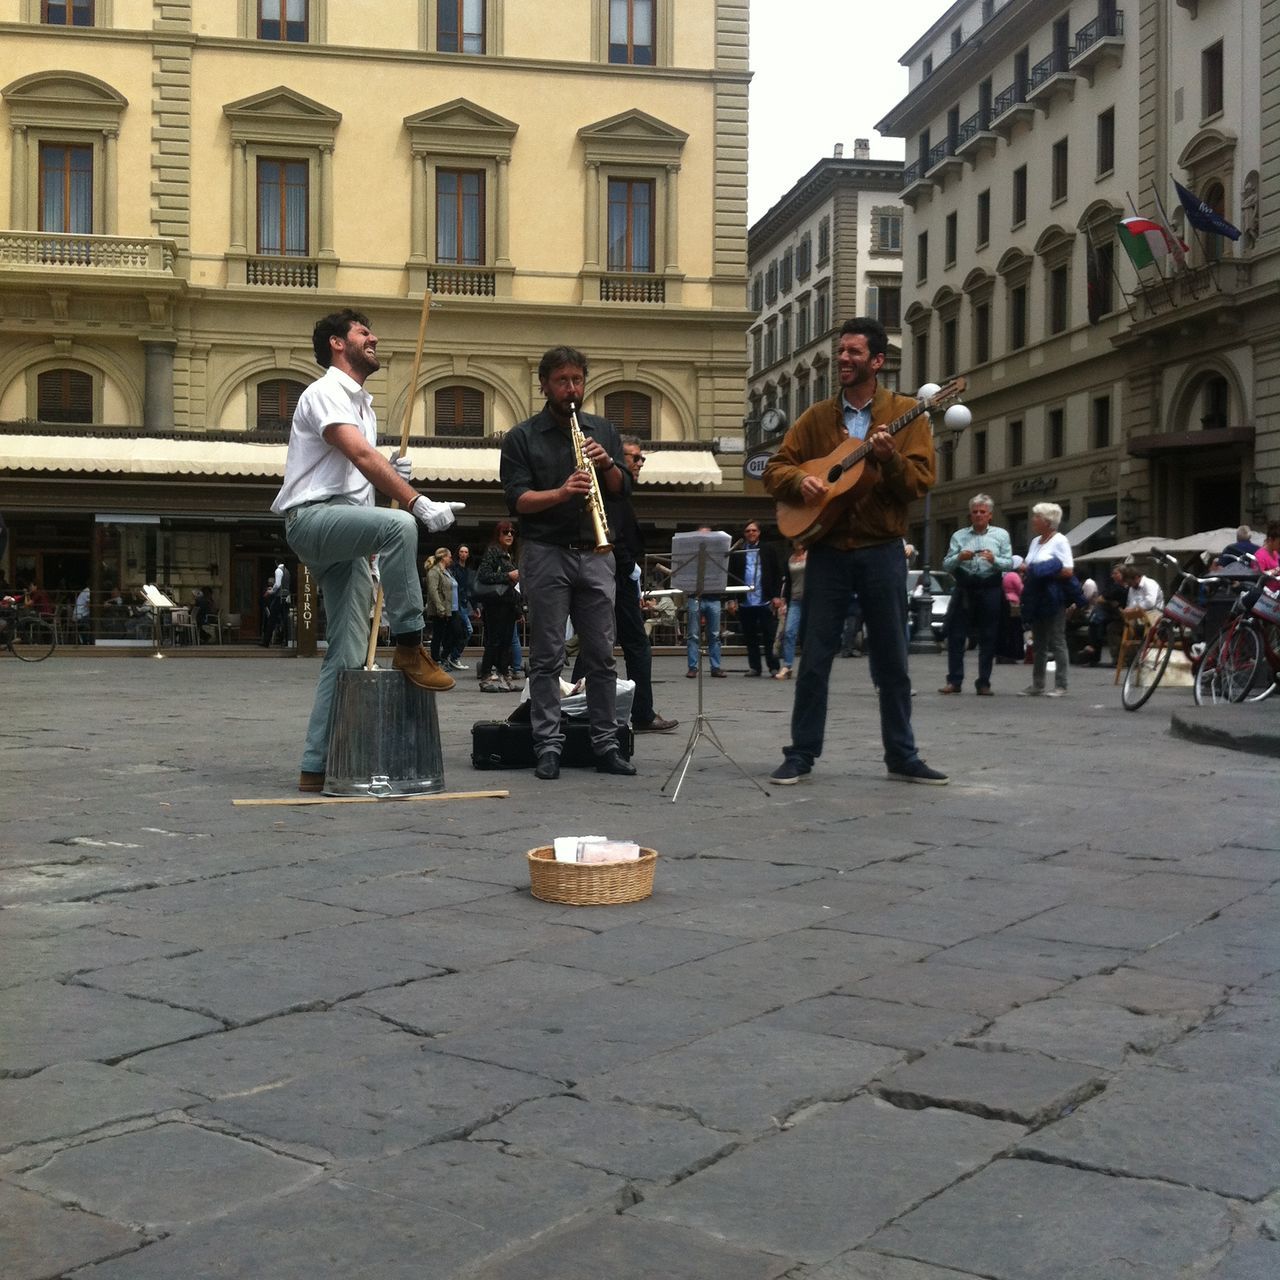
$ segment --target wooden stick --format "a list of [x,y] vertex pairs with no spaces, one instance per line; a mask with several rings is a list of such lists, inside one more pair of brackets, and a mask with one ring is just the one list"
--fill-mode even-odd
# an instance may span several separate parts
[[289,807],[334,804],[468,800],[489,798],[506,799],[510,793],[507,789],[469,792],[448,792],[414,795],[385,797],[367,796],[300,796],[295,798],[235,799],[231,802],[235,806],[250,807],[283,806]]
[[[424,347],[429,312],[432,302],[432,294],[429,289],[424,292],[415,352],[412,364],[408,390],[402,424],[399,456],[404,457],[407,451],[419,369]],[[380,579],[376,594],[365,669],[373,670],[383,605],[383,591]],[[392,509],[398,508],[398,502],[392,502]]]

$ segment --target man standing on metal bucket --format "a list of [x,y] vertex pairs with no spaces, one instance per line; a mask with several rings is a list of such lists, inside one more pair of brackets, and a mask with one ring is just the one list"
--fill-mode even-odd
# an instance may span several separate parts
[[[283,485],[271,508],[284,516],[288,544],[316,577],[325,605],[328,648],[321,670],[302,757],[299,791],[322,792],[329,737],[331,704],[339,670],[362,667],[368,647],[374,588],[369,558],[377,555],[395,653],[393,666],[419,687],[442,692],[455,684],[422,647],[423,601],[416,565],[418,523],[435,532],[454,524],[456,504],[433,502],[409,486],[411,467],[407,457],[387,461],[377,451],[377,420],[364,382],[379,369],[376,339],[364,314],[347,309],[322,318],[313,329],[314,357],[325,373],[301,394],[292,422]],[[374,490],[401,505],[402,511],[374,505]]]
[[580,668],[585,680],[592,746],[598,772],[627,776],[637,771],[618,749],[616,716],[615,631],[615,565],[603,504],[604,495],[626,495],[631,489],[618,431],[605,419],[578,414],[587,375],[587,357],[571,347],[555,347],[543,356],[537,372],[546,403],[542,411],[506,433],[501,450],[501,479],[510,512],[519,517],[522,542],[520,582],[529,611],[531,724],[538,779],[558,779],[564,739],[561,723],[559,677],[566,661],[565,624],[570,618],[580,641]]

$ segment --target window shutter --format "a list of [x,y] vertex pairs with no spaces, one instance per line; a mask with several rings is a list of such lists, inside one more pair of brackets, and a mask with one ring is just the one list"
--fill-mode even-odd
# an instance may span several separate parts
[[871,317],[879,319],[878,307],[879,299],[879,288],[876,286],[869,286],[867,290],[866,314]]
[[37,417],[42,422],[91,424],[93,420],[93,380],[90,374],[78,370],[58,369],[40,374],[37,379]]
[[479,438],[485,434],[485,406],[484,393],[478,389],[462,386],[450,386],[437,389],[434,398],[435,435],[440,436],[457,436]]
[[645,440],[652,439],[652,401],[650,397],[635,391],[615,391],[606,396],[604,402],[604,417],[623,435],[632,435]]
[[303,383],[285,379],[271,379],[259,384],[257,390],[256,429],[288,428],[291,424],[293,415],[304,387]]

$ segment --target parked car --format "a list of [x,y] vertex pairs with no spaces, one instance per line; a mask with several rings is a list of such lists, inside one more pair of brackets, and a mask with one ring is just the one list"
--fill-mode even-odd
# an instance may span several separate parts
[[[932,594],[931,629],[935,640],[942,642],[944,623],[954,584],[953,576],[945,571],[929,570],[929,586]],[[922,594],[922,570],[909,570],[907,577],[909,610],[911,600]],[[914,615],[909,612],[909,623],[914,625]]]

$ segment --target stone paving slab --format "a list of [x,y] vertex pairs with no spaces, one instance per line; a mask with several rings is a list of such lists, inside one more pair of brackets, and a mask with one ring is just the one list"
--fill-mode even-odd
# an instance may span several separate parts
[[738,1133],[764,1133],[781,1126],[795,1111],[819,1101],[848,1099],[879,1072],[901,1060],[900,1051],[752,1022],[711,1034],[692,1043],[581,1081],[577,1088],[588,1097],[674,1108],[717,1130]]
[[1000,1160],[909,1213],[871,1237],[872,1248],[970,1272],[992,1280],[1142,1280],[1165,1280],[1194,1273],[1196,1265],[1222,1251],[1231,1237],[1231,1204],[1205,1192],[1023,1160]]
[[659,1280],[779,1280],[790,1273],[790,1261],[734,1248],[710,1236],[663,1223],[636,1220],[625,1215],[596,1216],[580,1228],[566,1230],[501,1263],[480,1269],[470,1280]]
[[960,966],[996,969],[1066,981],[1110,970],[1128,961],[1133,954],[1133,950],[1022,936],[1006,930],[996,936],[977,938],[948,948],[934,957],[937,962]]
[[844,995],[828,995],[800,1002],[764,1015],[755,1021],[763,1025],[844,1038],[921,1053],[940,1043],[962,1036],[975,1034],[985,1026],[986,1018],[979,1014],[951,1011]]
[[922,904],[919,895],[909,900],[884,908],[862,908],[822,923],[817,927],[870,935],[905,939],[940,947],[946,947],[974,938],[998,932],[1011,921],[1003,917],[970,910],[949,910],[944,907]]
[[1021,1144],[1020,1151],[1111,1172],[1163,1180],[1254,1201],[1280,1188],[1280,1081],[1248,1080],[1240,1083],[1182,1075],[1154,1068],[1132,1072],[1115,1082],[1105,1093]]
[[904,961],[920,959],[934,949],[927,944],[898,939],[849,934],[831,929],[807,929],[739,946],[636,981],[635,985],[707,999],[721,999],[752,1007],[760,1013],[788,1002],[820,994]]
[[[309,933],[319,929],[344,926],[375,918],[363,913],[283,896],[278,896],[246,903],[239,903],[211,912],[204,908],[169,912],[125,909],[111,921],[111,929],[139,938],[164,940],[172,945],[183,943],[186,950],[230,947]],[[107,959],[103,964],[122,963],[137,957],[123,956],[114,961]]]
[[618,1210],[629,1199],[619,1178],[553,1161],[512,1158],[475,1144],[454,1142],[434,1145],[356,1169],[274,1202],[259,1204],[214,1223],[199,1224],[135,1254],[85,1271],[84,1280],[221,1280],[231,1275],[276,1280],[351,1280],[354,1276],[393,1280],[433,1280],[469,1274],[482,1263],[578,1219],[606,1209]]
[[1120,1006],[1138,1014],[1186,1012],[1201,1017],[1226,999],[1227,989],[1222,985],[1161,976],[1126,967],[1122,967],[1110,973],[1090,976],[1061,989],[1060,995],[1073,1000],[1089,1000]]
[[432,1046],[465,1059],[508,1066],[571,1084],[590,1076],[659,1053],[749,1017],[755,1009],[718,999],[697,1000],[631,983],[598,987],[550,1000],[491,1026],[463,1030],[434,1040]]
[[408,1029],[431,1037],[441,1036],[467,1028],[500,1024],[530,1007],[611,983],[607,975],[594,971],[567,968],[530,959],[512,959],[473,972],[446,974],[358,996],[350,1003]]
[[419,1038],[353,1008],[343,1006],[332,1010],[289,1014],[244,1027],[219,1031],[213,1035],[132,1055],[122,1065],[148,1079],[158,1079],[212,1100],[275,1088],[308,1074],[342,1065],[355,1072],[373,1057],[421,1048]]
[[20,946],[6,947],[5,963],[0,969],[0,989],[17,986],[42,979],[62,980],[106,966],[146,958],[176,955],[190,950],[193,944],[122,937],[106,928],[86,927],[75,931],[68,937],[25,938]]
[[1131,962],[1133,967],[1155,973],[1240,987],[1249,985],[1270,974],[1280,971],[1280,954],[1275,947],[1257,948],[1234,945],[1229,929],[1218,929],[1203,924],[1135,957]]
[[132,1053],[222,1029],[221,1023],[205,1016],[114,993],[41,980],[0,992],[0,1026],[6,1030],[0,1038],[0,1074],[27,1074],[56,1063],[80,1060],[112,1061]]
[[551,945],[529,953],[528,959],[574,968],[582,968],[619,978],[659,973],[678,965],[742,945],[742,938],[680,927],[665,920],[659,923],[645,922],[621,925],[571,940],[558,939]]
[[46,1197],[0,1181],[0,1238],[4,1252],[3,1264],[6,1280],[45,1280],[101,1258],[131,1251],[142,1242],[137,1233],[114,1222],[76,1209],[65,1207]]
[[355,911],[393,916],[407,915],[466,902],[475,902],[506,894],[502,888],[454,878],[438,871],[408,872],[322,888],[298,890],[297,897]]
[[1131,908],[1073,903],[1045,912],[1012,925],[1009,935],[1113,948],[1120,947],[1138,951],[1175,936],[1196,921],[1184,915]]
[[1051,1056],[1114,1070],[1122,1066],[1131,1053],[1147,1055],[1181,1037],[1192,1020],[1176,1014],[1133,1014],[1129,1010],[1052,996],[999,1016],[973,1043],[979,1047],[1012,1050],[1036,1049]]
[[165,1123],[149,1129],[108,1137],[61,1151],[40,1166],[15,1176],[19,1184],[75,1204],[87,1212],[134,1225],[152,1234],[172,1230],[299,1189],[320,1176],[317,1167],[187,1123]]
[[1275,1276],[1280,1273],[1280,1243],[1272,1239],[1256,1239],[1233,1246],[1212,1271],[1206,1273],[1206,1280],[1275,1280]]
[[1054,1119],[1106,1087],[1106,1074],[1075,1063],[1061,1062],[1034,1052],[984,1052],[970,1048],[951,1046],[937,1048],[911,1063],[881,1075],[873,1086],[873,1092],[898,1106],[917,1107],[937,1106],[1035,1127]]
[[31,1077],[0,1080],[0,1153],[25,1145],[83,1134],[112,1123],[188,1107],[200,1101],[198,1096],[122,1069],[93,1062],[73,1062],[51,1066]]
[[654,1110],[569,1097],[550,1097],[523,1103],[499,1120],[473,1130],[471,1141],[499,1143],[507,1153],[516,1156],[540,1155],[594,1168],[629,1179],[666,1183],[699,1170],[738,1145],[731,1135],[709,1129],[693,1119],[680,1117],[673,1105]]
[[713,1233],[738,1247],[814,1262],[827,1261],[863,1242],[880,1226],[963,1175],[979,1169],[1023,1134],[1018,1126],[938,1110],[904,1111],[865,1096],[832,1108],[822,1116],[736,1152],[694,1178],[653,1195],[629,1212],[639,1217],[677,1223]]
[[1039,999],[1059,989],[1063,980],[1018,972],[971,967],[932,960],[927,963],[900,965],[840,988],[842,993],[947,1010],[965,1011],[993,1017],[1024,1003]]
[[158,1002],[202,1013],[234,1026],[337,1001],[413,977],[426,977],[442,970],[430,964],[406,959],[400,937],[386,938],[381,922],[289,938],[216,948],[167,961],[144,961],[97,970],[88,980],[99,993],[141,997],[141,1002]]
[[907,1259],[891,1257],[859,1248],[825,1265],[814,1267],[803,1267],[787,1280],[981,1280],[972,1273],[937,1267]]
[[342,1063],[239,1096],[226,1097],[192,1109],[192,1117],[248,1136],[342,1160],[368,1159],[467,1134],[477,1126],[492,1121],[517,1103],[556,1091],[556,1083],[529,1073],[455,1058],[419,1047],[402,1053],[375,1055],[357,1069]]
[[1280,1001],[1274,996],[1243,993],[1235,997],[1211,1018],[1181,1041],[1160,1051],[1156,1058],[1158,1062],[1211,1079],[1236,1080],[1257,1077],[1273,1080],[1280,1077]]

